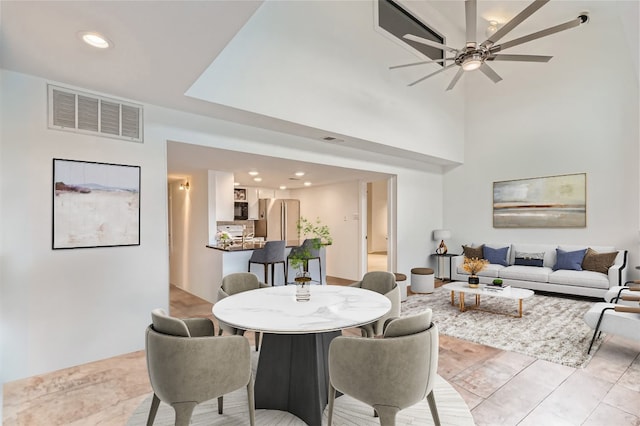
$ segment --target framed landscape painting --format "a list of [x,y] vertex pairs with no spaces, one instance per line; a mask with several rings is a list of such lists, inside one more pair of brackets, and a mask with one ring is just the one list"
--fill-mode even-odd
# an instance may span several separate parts
[[121,246],[140,245],[140,166],[133,166],[60,159],[53,159],[53,206],[52,249],[64,249]]
[[586,227],[586,173],[494,182],[493,187],[493,227],[498,228],[517,228],[521,227],[536,228],[555,228]]

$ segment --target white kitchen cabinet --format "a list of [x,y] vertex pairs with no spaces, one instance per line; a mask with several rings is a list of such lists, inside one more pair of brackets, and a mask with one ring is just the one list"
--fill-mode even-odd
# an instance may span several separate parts
[[275,192],[276,193],[275,189],[259,188],[258,189],[258,198],[262,199],[263,198],[276,198]]
[[250,188],[246,188],[248,205],[248,220],[258,220],[258,201],[259,197],[258,188],[254,188],[248,187]]

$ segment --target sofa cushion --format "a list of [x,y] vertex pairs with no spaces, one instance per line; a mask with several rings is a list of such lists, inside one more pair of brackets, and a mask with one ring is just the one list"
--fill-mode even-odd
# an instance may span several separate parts
[[556,248],[558,248],[558,244],[540,244],[518,243],[513,243],[511,249],[511,255],[510,264],[515,264],[515,252],[532,253],[544,253],[544,257],[543,266],[552,268],[556,262]]
[[515,251],[515,259],[514,264],[516,265],[529,266],[542,267],[544,262],[544,252],[538,253],[528,253]]
[[609,280],[607,275],[597,272],[590,271],[558,270],[549,274],[549,283],[592,288],[601,289],[605,289],[609,288]]
[[617,251],[606,253],[599,253],[591,248],[588,248],[586,252],[585,256],[582,262],[582,269],[585,270],[607,274],[609,269],[613,264],[618,254]]
[[477,246],[479,247],[474,247],[463,245],[462,244],[463,253],[465,257],[470,258],[474,258],[483,259],[483,245]]
[[566,251],[559,248],[555,250],[557,258],[556,263],[553,268],[554,271],[559,270],[569,270],[582,271],[582,262],[586,252],[586,249],[582,250],[570,251]]
[[499,278],[510,279],[525,281],[533,281],[547,283],[549,275],[552,271],[552,269],[547,267],[540,267],[528,266],[514,265],[503,268],[499,272]]
[[504,266],[508,266],[508,256],[507,258],[509,247],[493,248],[486,245],[483,248],[483,257],[488,260],[492,264],[496,264]]

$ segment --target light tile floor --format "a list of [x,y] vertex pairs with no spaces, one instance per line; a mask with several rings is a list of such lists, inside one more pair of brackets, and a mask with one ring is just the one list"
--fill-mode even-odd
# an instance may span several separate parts
[[[585,369],[576,369],[442,335],[440,339],[440,355],[438,373],[452,384],[470,406],[476,425],[541,425],[640,426],[640,343],[615,337],[607,338]],[[151,391],[147,375],[144,351],[133,353],[11,382],[4,385],[3,425],[124,425],[133,411]],[[180,317],[211,317],[211,304],[172,286],[170,292],[171,314]],[[253,345],[253,335],[247,332],[247,337]],[[347,333],[359,335],[355,329]]]

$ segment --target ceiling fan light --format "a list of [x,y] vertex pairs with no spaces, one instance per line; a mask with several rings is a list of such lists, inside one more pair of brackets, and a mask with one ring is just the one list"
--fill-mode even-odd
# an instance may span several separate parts
[[486,37],[490,37],[495,33],[497,32],[498,28],[498,22],[494,20],[490,20],[492,21],[489,21],[489,25],[486,30],[485,33]]
[[468,71],[470,71],[478,69],[482,64],[482,60],[478,57],[470,57],[463,62],[461,66],[462,66],[463,70]]

